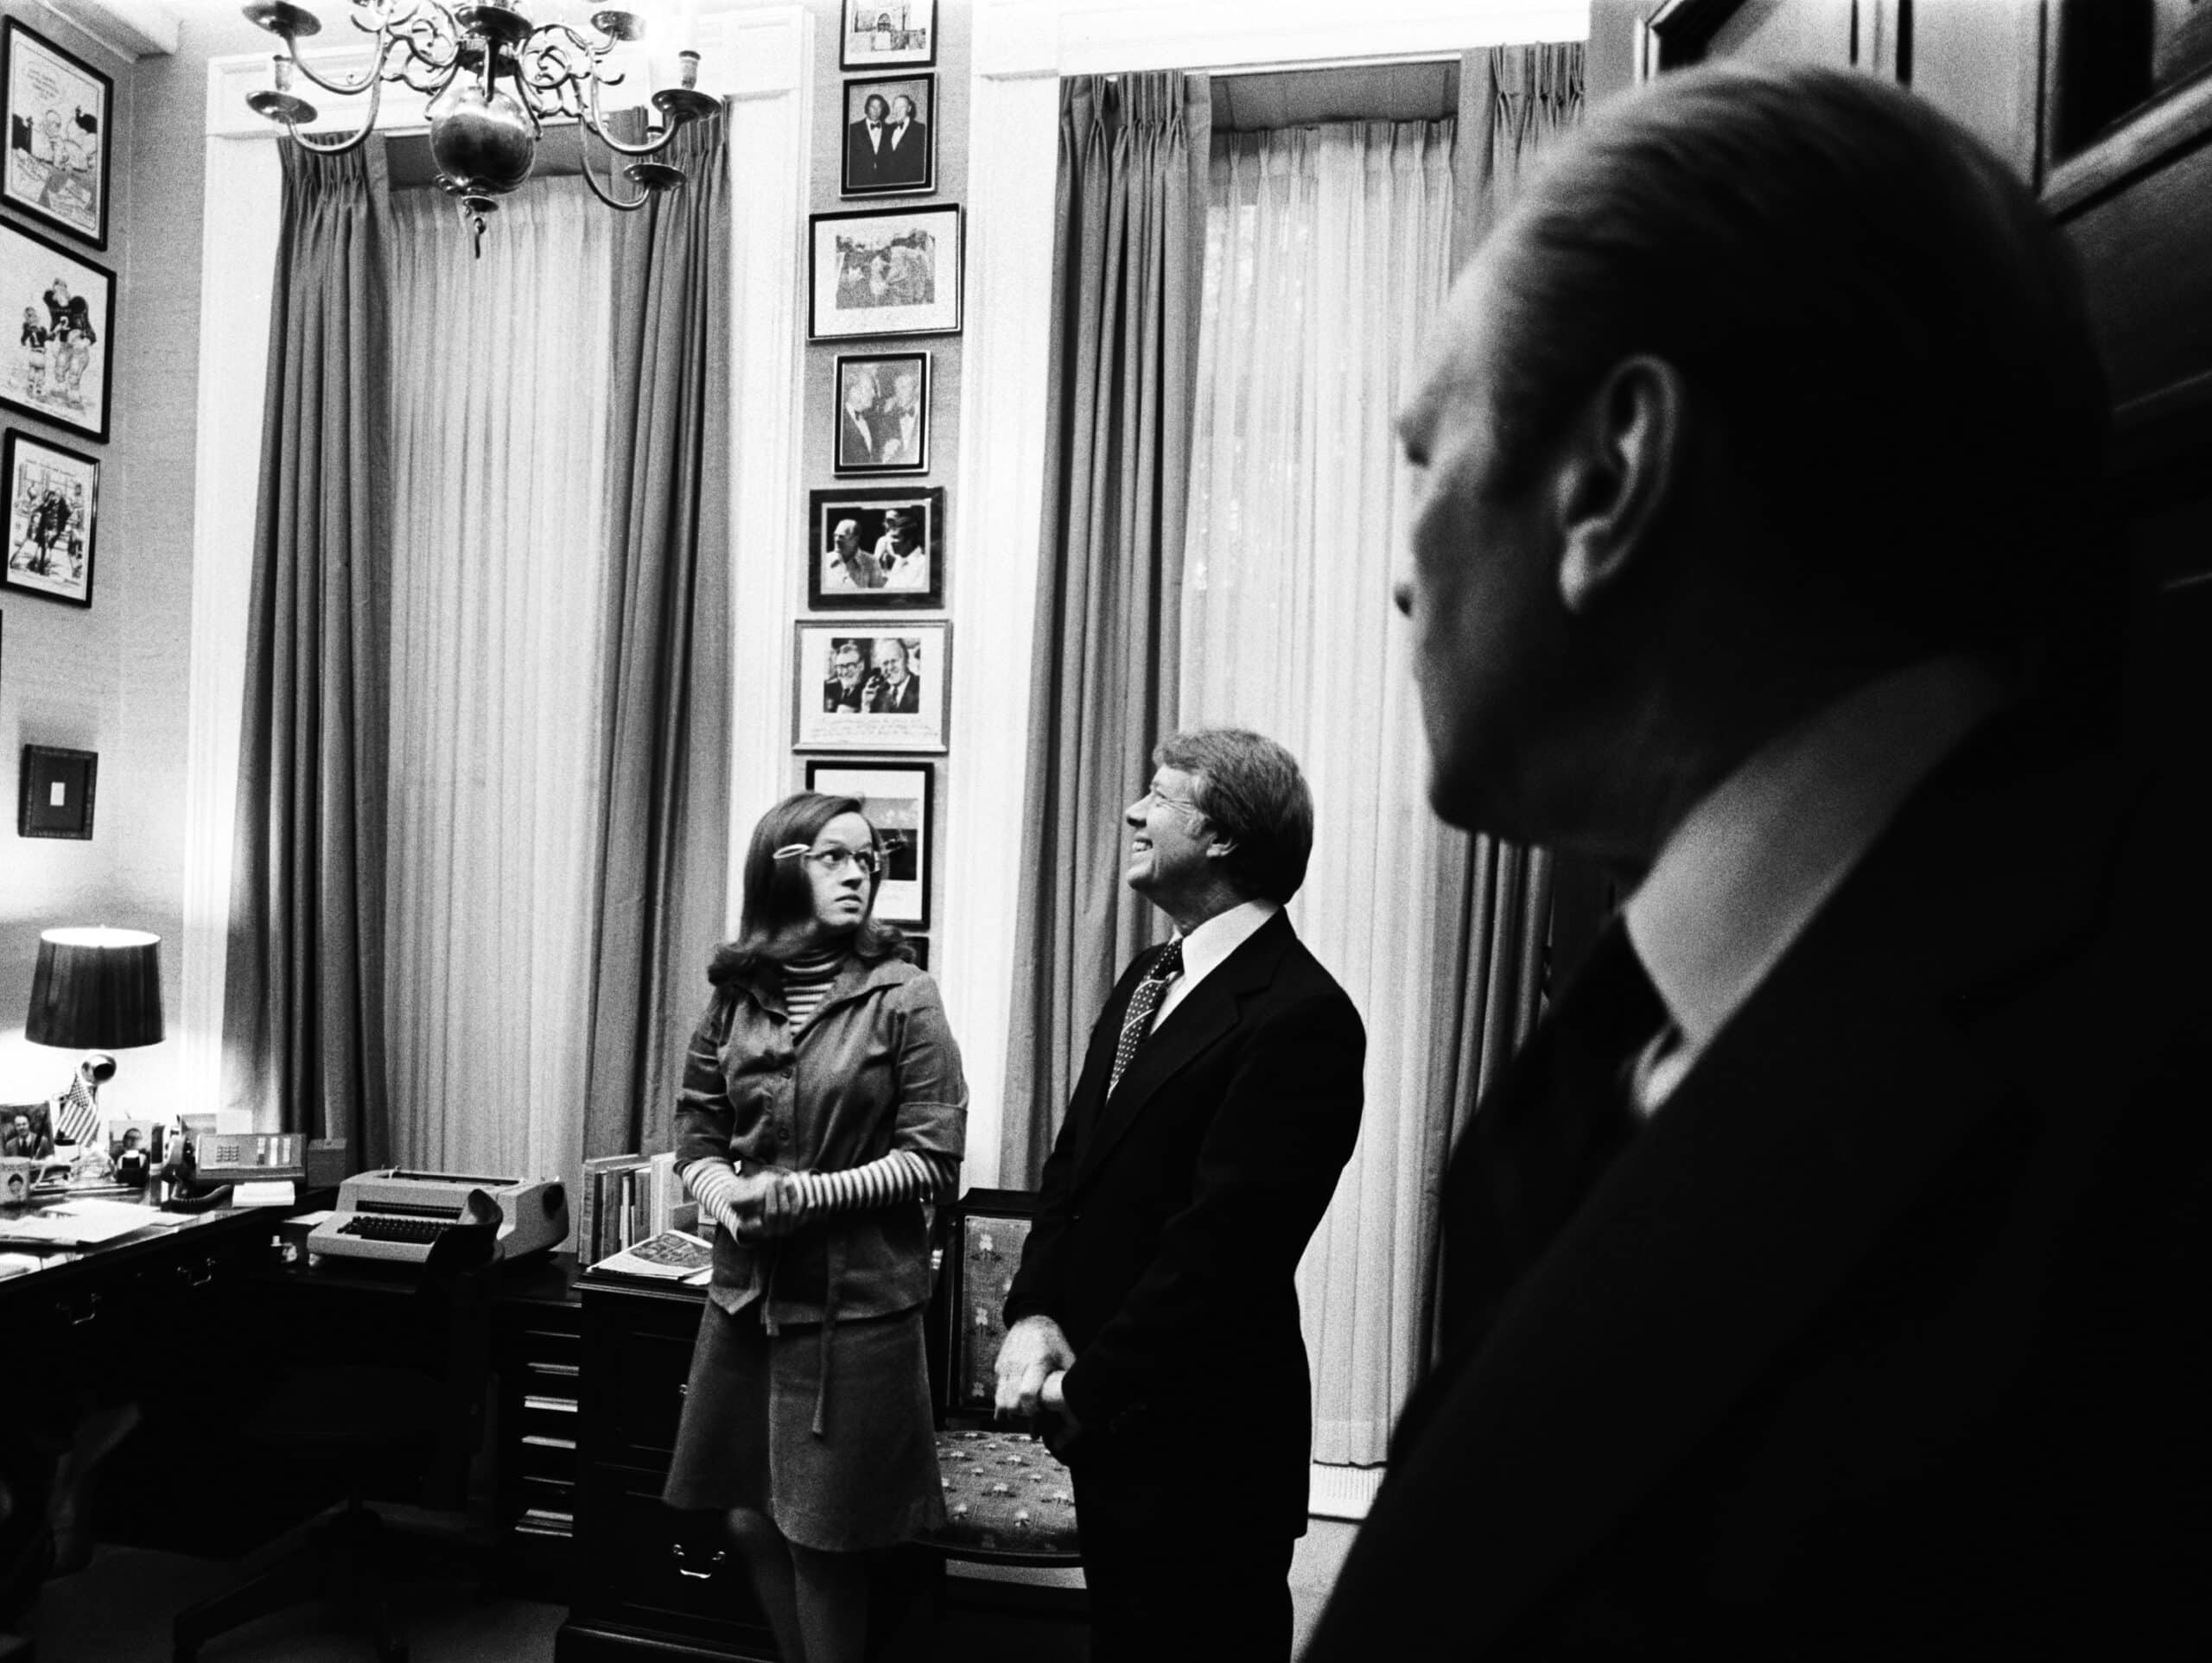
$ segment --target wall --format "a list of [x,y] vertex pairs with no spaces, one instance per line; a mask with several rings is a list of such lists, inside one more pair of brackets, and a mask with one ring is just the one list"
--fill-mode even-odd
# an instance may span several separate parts
[[[963,334],[810,342],[804,351],[800,492],[790,517],[795,536],[807,508],[806,493],[823,487],[946,489],[946,524],[938,556],[945,560],[944,611],[895,614],[918,622],[953,619],[950,644],[956,661],[962,647],[957,621],[962,588],[963,517],[958,477],[965,312]],[[814,115],[809,213],[834,213],[899,206],[939,206],[966,202],[971,29],[970,10],[958,0],[939,0],[937,63],[920,73],[935,75],[936,185],[930,194],[847,198],[841,195],[845,121],[844,82],[907,70],[841,69],[840,0],[804,0],[815,17]],[[840,478],[832,471],[836,416],[835,364],[838,355],[917,352],[931,354],[929,468],[925,473]],[[928,853],[931,866],[930,928],[911,931],[935,942],[949,916],[942,832],[957,782],[957,755],[891,757],[896,765],[930,765],[935,768],[935,822]],[[852,753],[810,752],[790,758],[786,789],[802,790],[809,759],[838,763],[868,759]],[[741,843],[766,803],[734,804],[734,834]],[[807,613],[798,616],[818,625],[842,623],[869,613]],[[803,668],[796,679],[808,688],[808,671]]]

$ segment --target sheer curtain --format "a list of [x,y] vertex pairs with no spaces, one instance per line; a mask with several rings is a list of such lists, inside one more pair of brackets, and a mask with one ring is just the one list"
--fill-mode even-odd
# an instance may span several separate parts
[[1183,606],[1180,718],[1185,725],[1241,723],[1277,737],[1301,759],[1316,797],[1313,866],[1292,914],[1301,936],[1344,984],[1369,1025],[1367,1099],[1361,1143],[1300,1273],[1316,1389],[1316,1462],[1367,1465],[1383,1459],[1390,1425],[1420,1367],[1427,1234],[1412,1228],[1446,1154],[1451,1118],[1433,1099],[1430,1058],[1459,1019],[1450,965],[1464,943],[1447,899],[1468,841],[1439,823],[1425,803],[1426,756],[1406,635],[1390,606],[1392,572],[1405,542],[1406,492],[1392,422],[1410,387],[1414,350],[1448,286],[1453,210],[1453,123],[1352,124],[1237,136],[1216,156],[1211,191]]
[[446,1170],[578,1177],[582,1156],[595,890],[603,809],[601,728],[607,586],[600,518],[607,436],[612,222],[576,178],[548,178],[507,199],[474,259],[470,232],[447,197],[423,190],[396,195],[393,290],[395,561],[393,597],[387,1044],[399,1160]]

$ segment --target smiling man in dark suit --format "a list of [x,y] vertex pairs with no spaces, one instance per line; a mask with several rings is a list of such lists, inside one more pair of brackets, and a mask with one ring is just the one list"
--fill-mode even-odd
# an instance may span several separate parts
[[2006,166],[1928,105],[1865,74],[1712,67],[1672,75],[1595,113],[1480,249],[1449,304],[1401,429],[1413,478],[1409,615],[1438,811],[1452,823],[1577,850],[1614,866],[1631,890],[1619,917],[1474,1114],[1450,1165],[1439,1362],[1401,1418],[1384,1482],[1306,1660],[2141,1658],[2210,1655],[2212,1131],[2202,848],[2164,784],[2114,746],[2088,632],[2118,610],[2119,560],[2094,532],[2107,397],[2069,251]]
[[1297,939],[1281,910],[1302,883],[1313,839],[1311,796],[1294,759],[1274,741],[1238,729],[1183,733],[1160,747],[1151,785],[1126,811],[1132,835],[1126,881],[1176,923],[1176,939],[1134,959],[1102,1013],[1041,1184],[1039,1209],[1005,1310],[1009,1332],[998,1360],[998,1406],[1008,1413],[1060,1406],[1059,1445],[1073,1475],[1096,1662],[1285,1663],[1292,1629],[1287,1575],[1294,1539],[1306,1530],[1312,1408],[1294,1273],[1355,1143],[1363,1099],[1363,1026],[1344,991]]

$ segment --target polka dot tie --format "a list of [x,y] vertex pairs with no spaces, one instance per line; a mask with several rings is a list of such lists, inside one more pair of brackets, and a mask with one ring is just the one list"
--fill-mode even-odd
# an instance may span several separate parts
[[1107,1095],[1110,1097],[1146,1035],[1154,1015],[1172,981],[1182,973],[1182,943],[1179,937],[1171,942],[1147,972],[1132,993],[1117,1043]]

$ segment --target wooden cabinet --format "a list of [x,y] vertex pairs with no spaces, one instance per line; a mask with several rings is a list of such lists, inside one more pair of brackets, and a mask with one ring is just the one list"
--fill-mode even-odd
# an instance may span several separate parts
[[567,1600],[575,1568],[582,1387],[581,1315],[573,1290],[575,1256],[561,1254],[545,1274],[505,1292],[499,1311],[496,1514],[503,1584],[531,1596],[556,1603]]
[[601,1663],[650,1658],[670,1663],[728,1658],[772,1660],[778,1654],[741,1559],[722,1540],[719,1517],[677,1513],[659,1501],[676,1435],[703,1295],[700,1290],[583,1282],[577,1460],[576,1561],[569,1618],[556,1635],[556,1663]]

